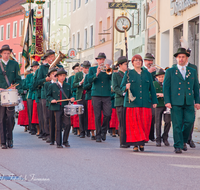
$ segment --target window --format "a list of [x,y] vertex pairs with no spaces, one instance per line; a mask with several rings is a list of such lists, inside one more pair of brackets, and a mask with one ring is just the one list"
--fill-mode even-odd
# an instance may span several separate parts
[[78,32],[77,35],[77,49],[80,48],[80,32]]
[[47,27],[46,32],[49,33],[49,18],[47,18]]
[[[99,33],[102,33],[102,21],[100,21],[99,24]],[[99,37],[99,42],[100,42],[102,38],[100,34]]]
[[88,3],[88,0],[85,0],[85,4]]
[[16,38],[17,36],[17,21],[13,22],[13,38]]
[[134,35],[138,35],[139,33],[139,29],[140,25],[139,20],[139,10],[137,10],[134,15],[135,20],[134,18],[135,21],[134,28],[135,33],[134,31]]
[[55,11],[56,7],[55,2],[53,4],[51,16],[52,20],[52,22],[55,22]]
[[10,39],[10,24],[11,23],[7,24],[6,34],[6,38],[7,40]]
[[73,12],[74,11],[76,10],[76,0],[74,0]]
[[67,9],[68,3],[67,5],[67,0],[64,0],[63,3],[63,15],[66,15],[67,13]]
[[84,49],[87,49],[87,27],[84,32]]
[[134,17],[135,19],[134,14],[133,12],[132,17],[132,36],[134,36],[134,30],[135,26],[134,23]]
[[146,9],[144,4],[143,6],[143,10],[142,23],[142,30],[145,30],[146,28]]
[[75,48],[75,34],[73,34],[73,38],[72,36],[73,42],[72,47]]
[[23,26],[23,20],[20,20],[19,31],[19,36],[22,36]]
[[93,47],[93,26],[94,25],[90,26],[90,47]]
[[61,13],[61,2],[62,1],[58,0],[57,7],[57,19],[60,19]]
[[81,0],[78,0],[78,8],[82,7],[81,6]]
[[1,26],[0,29],[0,41],[3,41],[4,33],[4,26]]
[[[107,31],[109,29],[110,29],[110,17],[107,17]],[[107,40],[110,40],[110,34],[107,35]],[[111,30],[108,31],[109,32]]]
[[68,4],[69,6],[69,14],[71,11],[71,0],[66,1],[70,4]]

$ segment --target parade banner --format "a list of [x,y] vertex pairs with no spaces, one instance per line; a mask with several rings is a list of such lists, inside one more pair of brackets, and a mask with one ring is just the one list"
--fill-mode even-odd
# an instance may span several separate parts
[[20,46],[23,47],[24,45],[24,43],[26,35],[28,25],[29,17],[29,11],[26,11],[24,16],[23,23],[22,35],[21,40]]
[[33,30],[32,39],[31,50],[30,54],[31,58],[34,57],[35,51],[35,47],[36,33],[36,9],[34,10],[33,21]]
[[42,9],[38,9],[36,13],[36,36],[35,51],[35,56],[42,57],[44,55],[43,52],[43,13]]

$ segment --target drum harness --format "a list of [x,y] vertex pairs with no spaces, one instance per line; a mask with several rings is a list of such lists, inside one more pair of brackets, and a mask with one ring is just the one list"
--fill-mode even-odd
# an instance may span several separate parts
[[5,79],[9,87],[11,86],[11,85],[6,74],[6,70],[5,72],[3,65],[2,60],[0,62],[0,66]]

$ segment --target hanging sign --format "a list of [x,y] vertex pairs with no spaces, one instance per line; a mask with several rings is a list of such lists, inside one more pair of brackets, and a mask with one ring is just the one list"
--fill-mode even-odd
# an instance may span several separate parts
[[111,9],[137,9],[137,3],[133,3],[119,2],[121,3],[117,2],[109,2],[108,4],[108,8]]

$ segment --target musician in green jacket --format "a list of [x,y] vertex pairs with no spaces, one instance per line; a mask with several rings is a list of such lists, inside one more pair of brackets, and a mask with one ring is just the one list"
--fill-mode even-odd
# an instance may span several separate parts
[[[10,49],[9,45],[3,45],[1,49],[0,48],[0,53],[2,57],[0,61],[1,66],[0,69],[0,91],[6,89],[12,84],[21,84],[21,80],[19,64],[15,61],[13,60],[9,60],[12,49]],[[12,132],[14,124],[14,121],[15,107],[4,107],[0,105],[0,127],[1,145],[2,149],[7,149],[7,147],[12,148],[13,146],[13,132]],[[4,77],[5,73],[9,81],[6,81],[5,76]],[[6,118],[7,123],[5,124],[4,120],[6,116]],[[11,87],[12,90],[16,87]],[[3,71],[2,69],[1,67],[3,67]],[[17,88],[20,87],[19,85]],[[7,140],[7,145],[6,143]]]
[[[193,140],[192,141],[192,137],[194,126],[193,127],[190,133],[190,136],[189,136],[187,144],[189,144],[191,148],[195,148],[196,146]],[[197,66],[189,62],[187,64],[188,67],[195,69],[197,73],[197,78],[198,76],[198,70]],[[191,49],[189,48],[185,51],[187,51],[187,53],[191,54]],[[175,64],[171,67],[174,67],[178,64]]]
[[188,59],[189,55],[184,48],[179,48],[177,53],[173,54],[177,61],[177,66],[167,69],[165,76],[164,83],[164,96],[165,106],[171,109],[171,116],[173,128],[173,133],[175,153],[182,153],[182,150],[187,151],[187,146],[186,144],[195,120],[195,114],[194,107],[199,109],[199,84],[196,70],[193,69],[187,66]]
[[118,60],[117,65],[119,66],[119,70],[117,73],[113,73],[112,78],[112,86],[113,90],[115,93],[115,106],[118,114],[119,124],[120,122],[119,126],[120,144],[120,148],[127,148],[130,146],[126,145],[125,130],[125,122],[124,124],[125,118],[125,109],[123,105],[124,103],[124,94],[120,87],[121,85],[122,80],[124,76],[124,74],[127,70],[127,66],[128,62],[129,62],[125,56],[121,56],[123,57],[119,57]]
[[[170,146],[169,142],[168,141],[168,135],[171,125],[171,117],[170,113],[167,112],[166,109],[164,102],[163,85],[163,83],[165,75],[165,71],[162,69],[160,69],[156,74],[155,76],[157,80],[158,81],[154,81],[154,86],[155,88],[158,101],[158,104],[155,110],[155,114],[156,132],[156,146],[160,147],[161,145],[161,139],[162,139],[165,146]],[[164,118],[164,131],[161,137],[162,118]]]
[[87,105],[87,101],[85,100],[86,90],[83,89],[83,85],[85,77],[88,73],[90,66],[91,68],[91,63],[88,61],[84,61],[82,65],[83,69],[82,71],[75,74],[73,84],[73,88],[76,88],[76,99],[79,100],[81,99],[82,100],[78,103],[84,106],[84,114],[80,114],[79,117],[80,136],[80,138],[85,138],[85,134],[87,130],[87,136],[90,137],[90,131],[88,131],[88,122]]
[[[51,84],[48,89],[47,96],[48,99],[51,103],[49,107],[50,110],[54,112],[56,124],[56,138],[57,148],[63,148],[62,144],[66,146],[67,147],[69,147],[69,144],[68,139],[71,126],[70,121],[70,116],[68,116],[64,115],[64,106],[68,104],[69,102],[70,101],[56,102],[59,100],[67,99],[71,99],[71,103],[72,102],[76,99],[73,97],[72,98],[71,89],[71,88],[69,84],[64,82],[66,77],[67,73],[63,68],[59,68],[56,75],[59,82]],[[62,141],[62,123],[64,125],[63,144]]]
[[[104,64],[106,57],[107,56],[103,53],[99,53],[98,57],[96,59],[99,65],[95,67],[91,67],[89,70],[89,78],[88,76],[89,83],[92,83],[92,94],[91,92],[95,116],[96,134],[96,142],[101,142],[101,138],[104,142],[106,139],[106,135],[110,120],[112,110],[111,103],[111,76],[113,75],[108,74],[103,70],[108,69],[110,69],[110,67],[112,63]],[[101,111],[103,111],[103,123],[101,127],[101,124]]]

